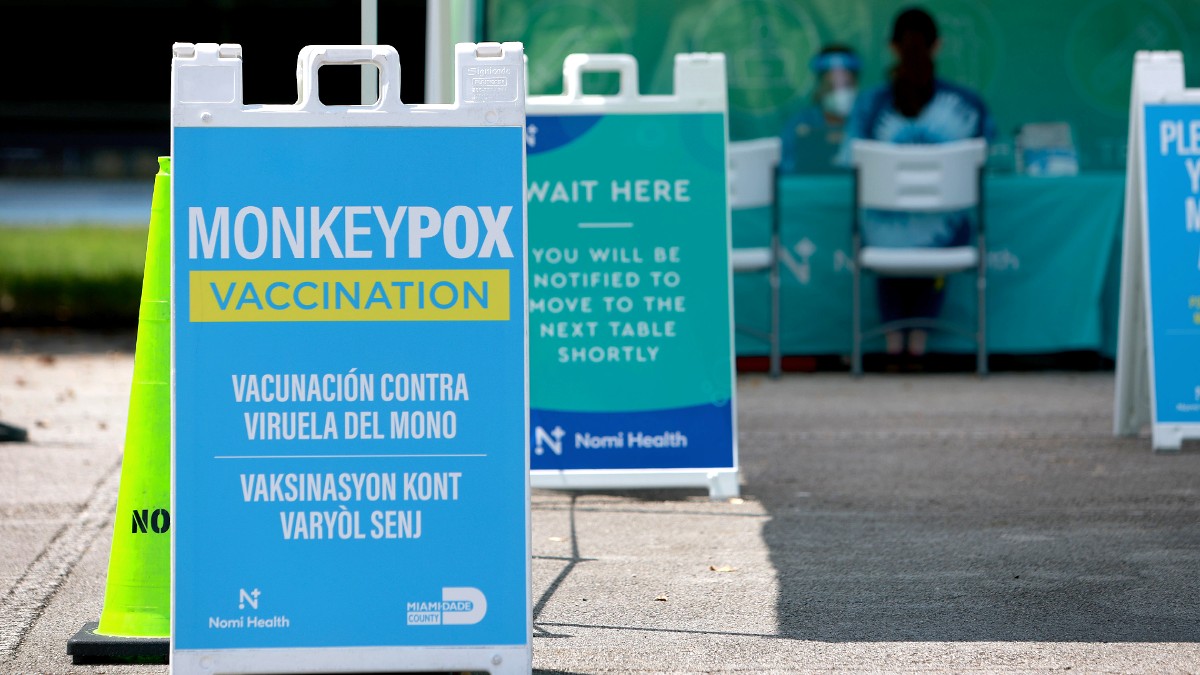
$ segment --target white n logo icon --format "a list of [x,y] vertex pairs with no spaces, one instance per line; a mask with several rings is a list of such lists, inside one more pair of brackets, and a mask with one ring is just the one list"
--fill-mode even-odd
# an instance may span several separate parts
[[549,433],[540,425],[535,428],[535,442],[534,453],[538,455],[544,454],[545,450],[544,444],[556,455],[562,455],[562,438],[566,433],[561,427],[557,426]]
[[239,609],[244,609],[248,603],[253,609],[258,609],[258,599],[261,593],[256,587],[253,591],[246,591],[244,588],[239,590]]

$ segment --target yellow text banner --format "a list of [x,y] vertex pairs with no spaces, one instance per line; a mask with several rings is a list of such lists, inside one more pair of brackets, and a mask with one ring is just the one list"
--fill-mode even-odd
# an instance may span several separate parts
[[504,321],[510,318],[509,270],[427,270],[303,271],[282,270],[278,271],[193,271],[189,273],[190,322],[359,321]]

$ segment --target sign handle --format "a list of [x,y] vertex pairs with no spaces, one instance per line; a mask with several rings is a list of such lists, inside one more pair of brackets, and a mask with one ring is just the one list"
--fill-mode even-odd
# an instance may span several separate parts
[[[400,91],[400,72],[398,52],[391,45],[308,45],[301,50],[298,58],[297,75],[299,99],[298,106],[302,111],[316,112],[327,108],[362,107],[377,110],[392,110],[401,106]],[[325,106],[319,98],[318,70],[321,66],[335,64],[354,65],[373,65],[379,70],[379,97],[373,104],[358,106]]]
[[587,72],[618,72],[620,77],[617,94],[604,97],[623,100],[636,98],[638,94],[638,67],[636,59],[631,54],[583,54],[578,53],[569,55],[565,58],[563,67],[564,87],[564,94],[567,98],[579,99],[584,96],[582,89],[582,73]]

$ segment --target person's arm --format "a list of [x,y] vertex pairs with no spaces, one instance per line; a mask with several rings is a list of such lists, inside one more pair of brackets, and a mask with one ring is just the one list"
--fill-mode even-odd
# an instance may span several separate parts
[[787,120],[780,131],[781,149],[781,155],[779,171],[786,174],[794,173],[796,170],[796,154],[797,148],[795,127],[798,122],[799,115],[794,115]]
[[990,144],[995,141],[996,133],[996,125],[989,108],[986,103],[978,92],[973,92],[979,113],[979,128],[976,135],[983,138]]

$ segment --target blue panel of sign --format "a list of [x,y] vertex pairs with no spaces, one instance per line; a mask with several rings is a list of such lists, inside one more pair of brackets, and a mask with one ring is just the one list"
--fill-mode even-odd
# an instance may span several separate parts
[[1145,105],[1146,203],[1147,207],[1146,240],[1148,279],[1150,338],[1152,342],[1153,375],[1152,379],[1155,420],[1159,423],[1200,423],[1200,253],[1200,105],[1192,104]]
[[724,114],[716,112],[528,115],[526,129],[529,181],[530,281],[531,465],[534,470],[639,470],[735,467],[734,398]]
[[173,130],[173,259],[175,542],[174,648],[525,645],[528,641],[528,564],[523,143],[521,128],[388,127],[286,128],[186,127]]

